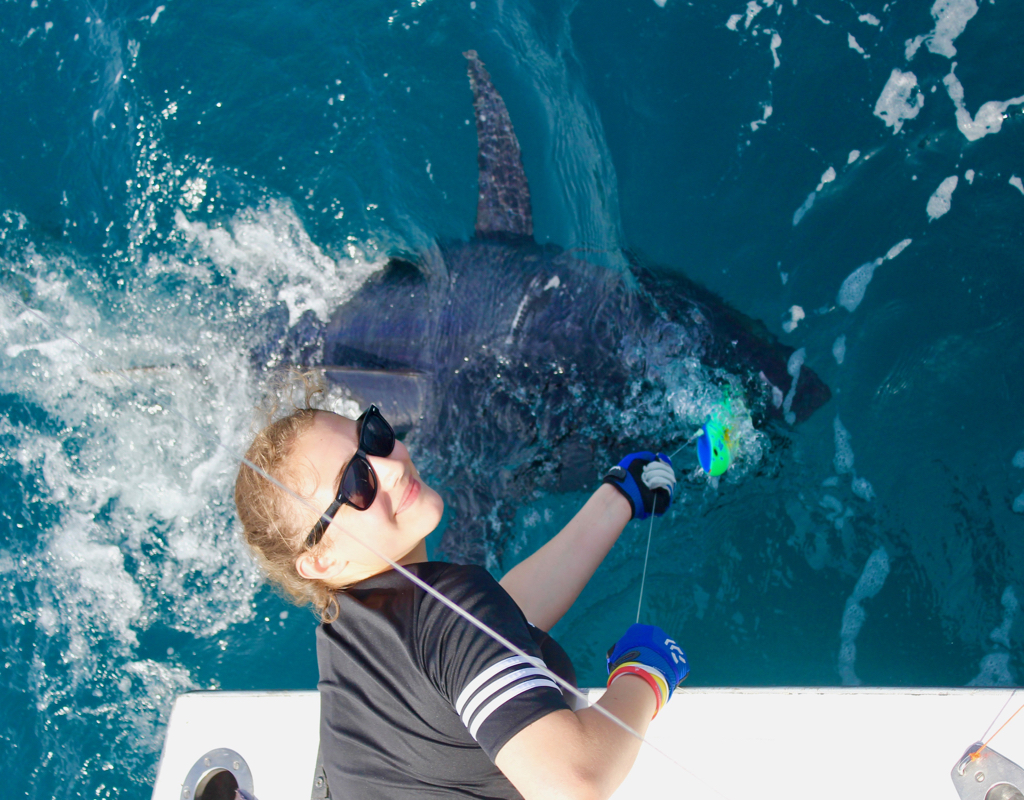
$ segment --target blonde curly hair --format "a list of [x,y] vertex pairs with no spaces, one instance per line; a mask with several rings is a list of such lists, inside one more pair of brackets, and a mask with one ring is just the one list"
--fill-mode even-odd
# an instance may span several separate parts
[[[339,611],[335,589],[320,581],[304,578],[297,572],[296,559],[305,549],[304,539],[308,531],[309,515],[302,513],[296,499],[247,464],[242,462],[236,480],[234,498],[244,537],[256,560],[267,577],[296,605],[311,605],[322,622],[331,622],[337,618]],[[299,437],[310,428],[319,409],[316,404],[325,393],[323,379],[315,373],[289,373],[287,380],[301,379],[304,397],[302,404],[285,417],[274,420],[280,401],[264,412],[267,424],[256,434],[246,453],[247,461],[287,487],[298,484],[291,470],[291,456]]]

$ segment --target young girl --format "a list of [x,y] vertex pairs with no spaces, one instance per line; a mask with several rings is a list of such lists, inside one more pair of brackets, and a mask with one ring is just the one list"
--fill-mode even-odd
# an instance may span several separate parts
[[[546,633],[569,608],[630,519],[665,513],[675,480],[668,460],[650,453],[631,454],[613,470],[562,532],[496,582],[484,568],[427,561],[425,539],[440,522],[444,501],[422,480],[405,447],[374,405],[355,420],[307,407],[261,430],[247,453],[248,460],[308,502],[301,502],[246,465],[240,469],[234,497],[247,541],[268,577],[299,602],[312,604],[322,622],[316,633],[321,701],[321,746],[331,795],[342,798],[585,798],[609,796],[624,779],[641,745],[634,736],[592,708],[572,711],[550,672],[574,684],[571,662]],[[689,669],[681,649],[657,627],[635,625],[609,653],[609,687],[598,704],[641,734]],[[526,652],[526,658],[507,649],[398,571],[376,553],[385,555]]]

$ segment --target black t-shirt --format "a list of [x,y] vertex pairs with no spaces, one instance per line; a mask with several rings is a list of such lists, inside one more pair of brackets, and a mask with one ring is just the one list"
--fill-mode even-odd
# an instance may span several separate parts
[[431,797],[522,798],[492,762],[504,744],[523,728],[552,711],[568,708],[559,687],[538,668],[547,664],[552,671],[573,683],[575,678],[567,655],[552,639],[529,624],[516,603],[484,568],[428,561],[408,566],[410,571],[529,654],[528,660],[516,655],[396,571],[389,571],[352,586],[339,594],[340,613],[336,622],[319,626],[317,640],[321,702],[321,747],[332,797],[364,800]]

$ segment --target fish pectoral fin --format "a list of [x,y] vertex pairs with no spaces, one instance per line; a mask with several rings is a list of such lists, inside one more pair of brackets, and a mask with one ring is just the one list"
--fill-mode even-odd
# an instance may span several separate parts
[[352,400],[364,408],[371,403],[375,403],[398,434],[407,432],[415,428],[424,417],[431,379],[426,373],[412,370],[381,370],[363,369],[340,366],[324,366],[324,376],[330,385],[342,388]]

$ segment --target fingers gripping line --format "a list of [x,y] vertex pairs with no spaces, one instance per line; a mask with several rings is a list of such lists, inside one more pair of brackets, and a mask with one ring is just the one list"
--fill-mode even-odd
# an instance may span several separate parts
[[662,489],[667,491],[672,497],[677,478],[671,465],[661,460],[655,460],[647,464],[644,468],[642,474],[642,478],[647,487],[652,490],[657,490]]

